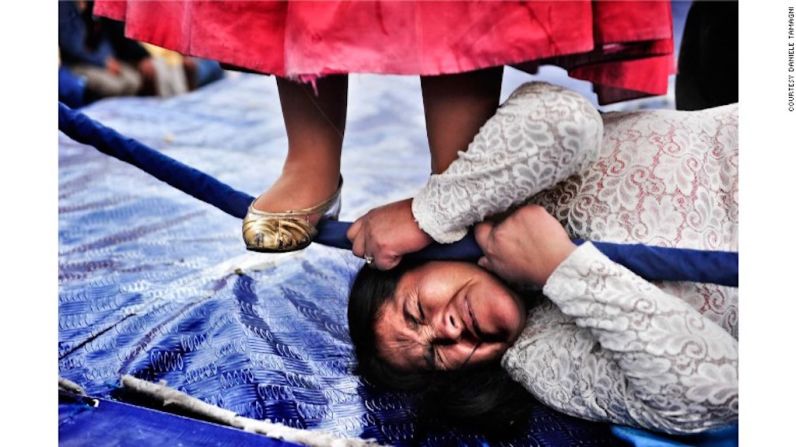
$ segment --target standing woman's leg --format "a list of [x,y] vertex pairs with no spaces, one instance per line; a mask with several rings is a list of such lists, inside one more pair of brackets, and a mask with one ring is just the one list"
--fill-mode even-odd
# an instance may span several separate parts
[[348,79],[346,75],[325,77],[317,80],[317,96],[311,86],[281,78],[277,78],[281,106],[288,138],[288,153],[280,176],[267,191],[256,199],[243,221],[243,238],[247,249],[257,251],[290,251],[303,248],[309,244],[316,233],[315,225],[325,215],[335,218],[339,210],[340,160],[346,116]]
[[432,174],[442,173],[458,155],[458,151],[465,151],[481,126],[495,113],[499,103],[503,70],[501,66],[469,72],[450,75],[430,76],[421,76],[421,84],[424,104],[427,133],[431,155]]
[[277,77],[277,82],[283,116],[288,138],[288,153],[281,175],[264,194],[258,197],[254,204],[254,208],[261,211],[276,212],[309,208],[324,201],[334,194],[337,189],[340,175],[340,161],[346,117],[348,79],[347,75],[336,75],[317,79],[317,96],[311,86]]

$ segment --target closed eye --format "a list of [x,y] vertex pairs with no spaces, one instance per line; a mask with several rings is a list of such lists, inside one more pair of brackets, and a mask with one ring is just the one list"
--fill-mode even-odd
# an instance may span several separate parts
[[403,313],[404,319],[407,323],[408,326],[414,330],[417,330],[420,322],[418,320],[409,310],[408,305],[406,300],[403,309]]
[[411,313],[406,313],[406,318],[410,325],[413,329],[417,329],[419,327],[420,323],[417,318],[412,315]]
[[[436,349],[436,345],[431,341],[429,341],[424,357],[427,365],[430,370],[437,370],[442,368],[442,360],[438,349]],[[408,317],[416,327],[420,325],[427,325],[426,316],[420,300],[416,299],[418,318],[408,313]]]

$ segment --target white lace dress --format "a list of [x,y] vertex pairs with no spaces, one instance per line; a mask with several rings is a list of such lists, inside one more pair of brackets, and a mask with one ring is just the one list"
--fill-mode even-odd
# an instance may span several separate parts
[[[523,202],[538,203],[559,219],[571,236],[595,241],[628,242],[674,247],[736,251],[738,218],[737,169],[737,105],[696,112],[645,111],[599,114],[586,100],[575,93],[544,83],[522,85],[483,127],[469,147],[443,174],[433,176],[413,201],[413,212],[420,226],[438,242],[458,241],[472,224]],[[591,243],[578,247],[554,272],[542,290],[547,298],[530,312],[525,330],[501,360],[504,368],[540,401],[569,415],[674,433],[694,433],[738,419],[737,361],[737,289],[707,284],[645,281],[601,254]]]

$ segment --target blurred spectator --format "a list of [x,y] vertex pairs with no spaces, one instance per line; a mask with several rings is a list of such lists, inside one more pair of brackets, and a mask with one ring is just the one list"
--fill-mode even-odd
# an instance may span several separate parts
[[[165,97],[179,94],[194,90],[209,83],[222,78],[224,73],[220,66],[217,62],[204,59],[183,56],[176,52],[145,43],[144,47],[152,56],[150,66],[154,76],[154,94]],[[116,22],[121,26],[123,22]]]
[[101,22],[94,20],[92,16],[92,2],[78,1],[74,2],[59,2],[59,46],[62,64],[86,80],[86,101],[110,96],[131,95],[137,94],[141,89],[143,80],[141,74],[130,62],[136,63],[148,57],[147,51],[133,41],[123,42],[114,41]]
[[217,61],[199,58],[187,57],[184,62],[190,91],[221,79],[224,77],[224,71]]
[[[87,103],[107,96],[142,95],[172,96],[190,91],[221,78],[224,73],[219,64],[214,61],[182,56],[175,52],[129,39],[124,34],[124,23],[93,15],[93,1],[59,2],[59,47],[63,66],[59,71],[59,97],[69,97],[69,101],[77,103],[78,87],[82,88],[80,103]],[[74,75],[83,83],[75,82]]]

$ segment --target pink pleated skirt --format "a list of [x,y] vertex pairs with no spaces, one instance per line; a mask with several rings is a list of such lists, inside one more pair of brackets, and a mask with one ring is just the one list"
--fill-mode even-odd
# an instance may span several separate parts
[[601,103],[667,93],[668,75],[674,72],[671,7],[669,2],[654,1],[383,1],[105,1],[96,1],[95,14],[124,21],[127,36],[193,56],[207,58],[251,70],[294,79],[309,80],[329,74],[364,73],[431,75],[458,73],[494,66],[513,65],[530,71],[541,64],[555,64],[567,69],[572,77],[593,82]]

